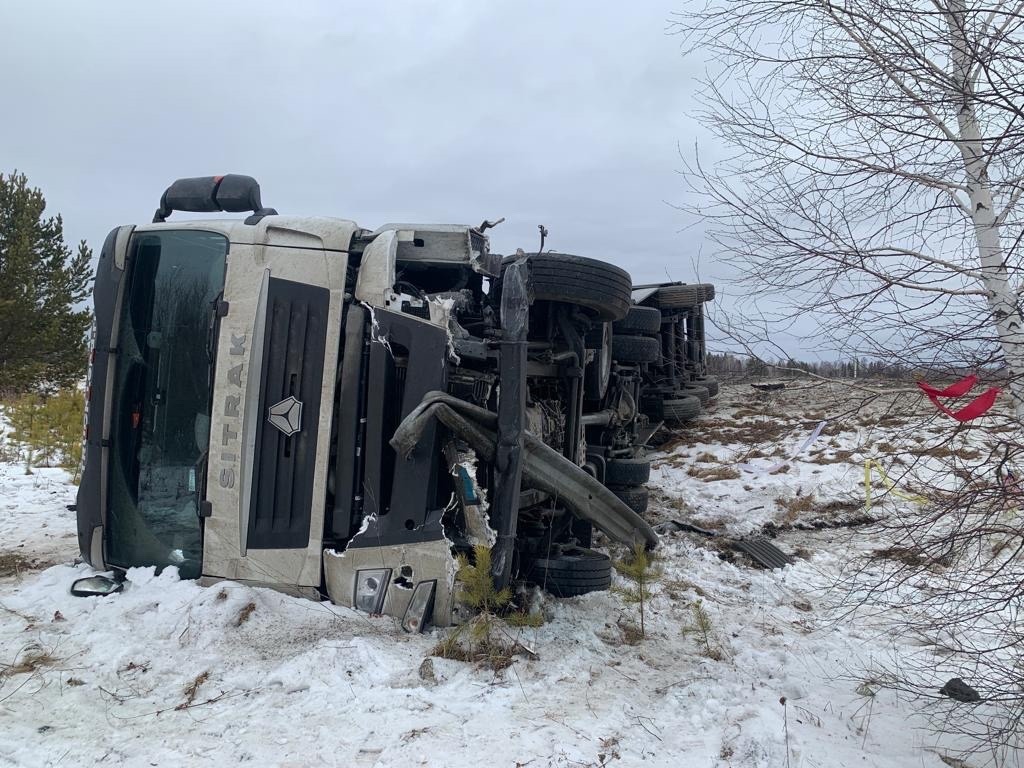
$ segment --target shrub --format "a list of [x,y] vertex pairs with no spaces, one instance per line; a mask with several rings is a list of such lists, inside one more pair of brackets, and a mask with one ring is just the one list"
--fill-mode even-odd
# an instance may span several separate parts
[[5,410],[11,428],[5,440],[21,445],[21,458],[25,461],[26,473],[30,473],[32,467],[57,465],[78,470],[82,456],[82,430],[84,407],[84,394],[77,389],[64,389],[51,395],[33,394],[25,395],[8,404]]

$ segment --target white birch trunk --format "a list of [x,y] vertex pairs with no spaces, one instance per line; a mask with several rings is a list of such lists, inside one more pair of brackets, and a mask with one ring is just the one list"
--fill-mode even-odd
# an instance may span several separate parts
[[953,76],[962,89],[958,96],[963,100],[958,115],[959,149],[964,162],[969,191],[971,215],[975,233],[983,286],[988,293],[987,300],[1009,375],[1009,391],[1017,420],[1024,425],[1024,323],[1019,306],[1019,296],[1011,285],[1003,251],[1001,233],[986,167],[984,145],[975,107],[969,48],[965,30],[956,21],[964,18],[964,0],[951,0],[946,18],[950,33]]

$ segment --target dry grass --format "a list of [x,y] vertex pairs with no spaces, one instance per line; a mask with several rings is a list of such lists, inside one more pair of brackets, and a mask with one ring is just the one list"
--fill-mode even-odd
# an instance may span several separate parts
[[776,498],[774,504],[783,510],[783,520],[786,522],[793,522],[804,513],[809,512],[815,508],[815,498],[813,493],[801,495],[799,491],[797,495],[789,498]]
[[235,626],[238,627],[242,626],[250,617],[256,608],[256,604],[253,602],[249,602],[240,610],[235,622]]
[[863,503],[859,500],[833,500],[816,507],[814,511],[820,515],[833,516],[862,511]]
[[490,614],[481,614],[456,628],[436,643],[430,652],[431,656],[473,663],[497,672],[505,669],[511,666],[517,654],[525,653],[533,655],[531,651],[514,639],[506,629],[502,620]]
[[673,437],[660,446],[660,450],[670,452],[681,447],[692,447],[699,444],[716,443],[727,445],[739,444],[759,447],[763,448],[769,444],[777,441],[793,430],[798,425],[774,418],[768,418],[753,422],[739,422],[721,418],[700,420],[691,426],[683,427],[673,432]]
[[927,563],[927,559],[919,549],[912,547],[891,546],[887,548],[877,549],[871,554],[876,558],[892,560],[907,565],[915,567],[921,566]]
[[25,647],[19,653],[12,664],[6,665],[0,665],[0,677],[8,677],[21,674],[31,674],[42,668],[52,666],[59,661],[52,651],[34,644]]
[[741,420],[747,418],[764,418],[767,414],[761,410],[754,410],[749,408],[741,407],[734,411],[733,418],[737,420]]
[[183,710],[192,706],[200,688],[209,678],[210,672],[206,671],[196,676],[183,690],[183,694],[186,700],[175,707],[176,710]]
[[846,463],[850,462],[854,452],[850,450],[843,449],[834,451],[831,456],[827,456],[824,452],[818,455],[812,455],[807,459],[808,463],[812,463],[820,465],[828,465],[847,462]]
[[913,546],[907,547],[894,545],[889,547],[875,550],[871,553],[874,558],[892,560],[913,567],[926,567],[932,569],[941,569],[949,565],[948,557],[935,558],[918,548]]
[[908,449],[907,453],[918,457],[947,458],[957,454],[945,444]]
[[686,471],[689,476],[706,481],[729,480],[740,478],[740,472],[735,468],[723,466],[703,468],[692,466]]
[[662,582],[662,592],[671,600],[676,601],[684,599],[683,593],[691,591],[700,597],[707,597],[708,593],[697,584],[685,579],[667,579]]
[[632,646],[639,645],[644,638],[644,633],[638,625],[632,622],[625,620],[618,620],[617,625],[621,633],[621,639],[624,644]]

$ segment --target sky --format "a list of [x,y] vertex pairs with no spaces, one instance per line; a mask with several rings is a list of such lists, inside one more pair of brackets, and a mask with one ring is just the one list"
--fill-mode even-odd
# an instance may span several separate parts
[[107,231],[120,224],[149,222],[165,187],[178,177],[238,173],[253,175],[261,184],[263,204],[288,214],[341,216],[370,229],[394,221],[475,224],[505,216],[506,222],[491,232],[492,248],[501,253],[537,249],[539,223],[549,228],[548,248],[612,261],[630,271],[636,283],[669,280],[716,282],[720,304],[729,302],[729,285],[694,222],[675,207],[685,200],[680,151],[715,155],[718,149],[692,116],[700,60],[684,57],[667,21],[687,0],[639,0],[627,3],[541,2],[536,0],[433,3],[405,0],[382,3],[134,2],[56,3],[4,3],[0,18],[5,40],[0,52],[7,115],[0,122],[0,171],[20,170],[46,194],[50,211],[63,214],[68,240],[85,239],[97,249]]

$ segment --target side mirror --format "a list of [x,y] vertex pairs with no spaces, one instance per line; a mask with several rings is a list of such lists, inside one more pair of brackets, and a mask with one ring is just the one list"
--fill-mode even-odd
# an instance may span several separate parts
[[109,577],[100,575],[96,575],[79,579],[74,582],[71,587],[71,594],[74,596],[103,596],[121,592],[123,588],[123,582],[117,581]]

